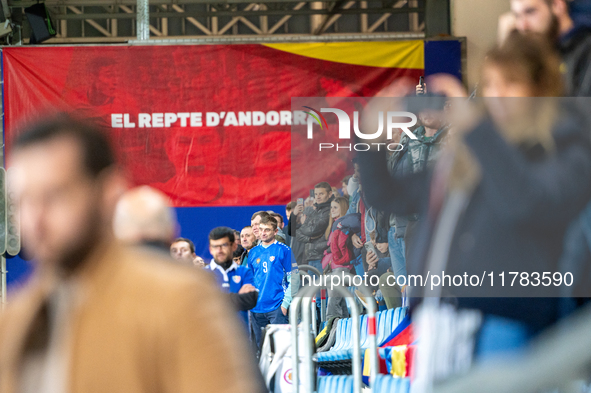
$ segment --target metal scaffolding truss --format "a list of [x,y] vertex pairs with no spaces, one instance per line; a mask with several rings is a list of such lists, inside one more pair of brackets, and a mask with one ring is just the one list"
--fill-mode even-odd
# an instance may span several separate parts
[[[255,3],[238,0],[213,1],[209,0],[148,0],[124,0],[46,0],[45,3],[56,27],[57,35],[45,43],[99,43],[153,40],[185,40],[215,42],[251,41],[336,40],[366,39],[370,38],[395,39],[423,38],[425,29],[425,0],[384,0],[378,1],[360,0],[312,1],[259,0]],[[14,19],[22,21],[24,44],[28,35],[23,9],[35,3],[31,1],[6,0]]]

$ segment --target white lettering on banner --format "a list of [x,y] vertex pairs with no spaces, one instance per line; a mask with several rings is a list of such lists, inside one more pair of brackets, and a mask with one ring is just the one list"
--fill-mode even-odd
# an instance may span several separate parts
[[141,128],[151,128],[151,118],[150,114],[142,113],[141,112],[138,116],[138,126]]
[[187,119],[193,114],[189,113],[181,112],[183,113],[177,113],[177,116],[180,121],[180,126],[182,127],[186,127],[187,125]]
[[164,114],[162,113],[153,113],[152,116],[152,127],[155,128],[162,128],[164,125]]
[[264,125],[265,121],[265,113],[260,111],[254,111],[253,114],[253,126],[257,126]]
[[292,117],[292,113],[289,111],[280,111],[280,125],[291,125]]
[[201,127],[205,126],[212,127],[223,125],[224,127],[261,126],[265,125],[272,126],[277,126],[304,125],[310,122],[311,118],[303,111],[278,111],[272,110],[267,112],[261,111],[242,111],[236,112],[232,111],[206,112],[205,115],[201,112],[176,112],[138,113],[136,118],[134,114],[124,113],[111,113],[111,128],[159,128],[182,127]]
[[129,114],[125,114],[123,115],[124,123],[124,128],[135,128],[135,123],[130,122],[130,119]]
[[200,112],[192,112],[190,116],[190,123],[191,127],[201,127],[202,125],[202,113]]
[[251,126],[251,112],[249,111],[247,112],[239,112],[239,126],[245,126],[243,125],[250,126]]
[[122,128],[123,126],[122,120],[123,114],[111,114],[111,124],[112,128]]
[[214,112],[207,112],[206,115],[206,126],[211,127],[213,127],[219,125],[220,119],[220,117],[218,113]]
[[279,113],[275,111],[268,111],[266,115],[266,121],[267,125],[275,126],[275,125],[279,124]]
[[238,121],[234,112],[228,112],[225,117],[224,126],[238,126]]
[[[302,125],[307,124],[307,114],[303,111],[294,111],[294,124],[297,125]],[[310,120],[313,120],[311,119],[313,118],[309,117]]]
[[178,118],[176,114],[174,113],[165,113],[164,117],[164,121],[165,127],[169,128],[173,124],[177,121]]

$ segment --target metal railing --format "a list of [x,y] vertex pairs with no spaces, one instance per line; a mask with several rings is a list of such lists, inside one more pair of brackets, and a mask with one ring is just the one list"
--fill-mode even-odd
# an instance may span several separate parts
[[[295,393],[300,393],[300,360],[299,351],[298,320],[300,305],[302,309],[303,339],[304,354],[302,363],[306,365],[307,374],[303,380],[305,393],[311,393],[316,391],[315,380],[316,373],[313,361],[313,339],[310,334],[312,319],[310,306],[313,298],[318,290],[327,290],[322,286],[308,286],[302,288],[294,298],[290,308],[290,317],[292,344],[292,371]],[[354,382],[354,393],[360,393],[362,388],[362,375],[360,331],[360,314],[357,303],[353,295],[343,287],[336,287],[332,289],[344,297],[351,311],[353,351],[352,362],[352,370]],[[367,301],[367,312],[369,348],[370,374],[370,387],[373,387],[373,383],[376,379],[378,374],[378,363],[375,316],[376,310],[375,302],[370,291],[364,287],[358,287]]]
[[[325,291],[323,291],[321,295],[321,305],[320,303],[321,314],[320,312],[321,323],[324,323],[326,320],[326,310],[327,306],[326,301]],[[318,333],[317,326],[317,318],[315,310],[317,306],[316,303],[316,297],[313,297],[311,308],[315,311],[312,314],[312,327],[315,337]],[[323,275],[318,269],[310,265],[303,264],[298,266],[298,270],[308,271],[314,273],[321,279]],[[303,274],[308,274],[307,272]]]

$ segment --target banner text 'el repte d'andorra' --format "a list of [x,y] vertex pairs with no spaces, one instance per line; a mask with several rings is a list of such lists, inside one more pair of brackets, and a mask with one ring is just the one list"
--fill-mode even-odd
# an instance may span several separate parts
[[[287,203],[293,193],[305,193],[316,181],[339,183],[348,167],[330,165],[330,155],[321,163],[298,159],[304,157],[307,143],[304,126],[301,135],[291,132],[291,124],[305,124],[307,114],[291,110],[291,97],[325,97],[327,107],[336,107],[341,97],[371,97],[398,77],[405,76],[418,79],[424,72],[424,43],[420,41],[382,42],[245,45],[65,47],[3,48],[5,85],[6,140],[7,147],[21,123],[33,119],[45,110],[63,110],[93,121],[110,132],[122,163],[135,184],[147,184],[166,192],[177,207],[274,205]],[[307,176],[292,177],[292,165]],[[291,147],[299,144],[301,152],[293,152]]]

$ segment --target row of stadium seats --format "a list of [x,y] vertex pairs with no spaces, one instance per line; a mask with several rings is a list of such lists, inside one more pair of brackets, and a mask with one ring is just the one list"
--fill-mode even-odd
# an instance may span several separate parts
[[[353,393],[354,381],[352,376],[343,375],[339,376],[331,376],[319,377],[318,382],[318,393]],[[372,389],[373,392],[384,393],[409,393],[410,389],[410,378],[394,378],[388,375],[379,375]]]
[[[336,327],[336,340],[334,345],[329,351],[317,353],[316,360],[320,363],[347,360],[351,359],[353,352],[352,328],[353,322],[351,318],[338,320]],[[377,339],[377,345],[384,341],[396,328],[406,315],[407,311],[406,307],[401,307],[376,313]],[[369,348],[370,342],[368,331],[368,323],[367,314],[360,316],[360,344],[363,357],[363,349]]]

